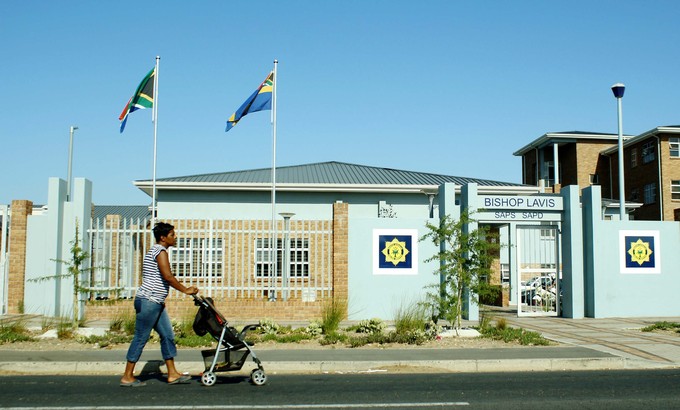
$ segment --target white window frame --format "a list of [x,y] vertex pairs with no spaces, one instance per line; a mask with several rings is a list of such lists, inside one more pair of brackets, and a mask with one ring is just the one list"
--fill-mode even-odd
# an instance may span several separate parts
[[656,203],[656,183],[652,183],[644,185],[643,202],[645,204],[651,204]]
[[670,157],[673,158],[680,158],[680,137],[670,137],[669,140],[669,145]]
[[642,164],[646,164],[655,160],[656,158],[655,146],[654,141],[651,140],[646,142],[642,145]]
[[[305,238],[289,238],[289,278],[308,278],[310,275],[310,254],[309,239]],[[256,278],[266,278],[270,277],[271,266],[270,257],[271,253],[270,238],[256,238],[254,243],[255,255],[255,266],[254,273]],[[279,238],[277,242],[276,259],[277,257],[277,272],[276,277],[281,277],[283,273],[284,240]]]
[[224,247],[222,238],[178,238],[176,247],[171,248],[173,263],[175,267],[173,273],[179,277],[200,277],[209,274],[213,277],[221,277],[223,273]]
[[630,200],[635,202],[639,200],[639,189],[636,187],[632,188],[631,187],[631,191]]
[[671,199],[674,200],[680,200],[680,180],[671,180]]
[[631,167],[635,167],[638,165],[637,156],[637,149],[636,147],[632,147],[630,153],[630,159]]

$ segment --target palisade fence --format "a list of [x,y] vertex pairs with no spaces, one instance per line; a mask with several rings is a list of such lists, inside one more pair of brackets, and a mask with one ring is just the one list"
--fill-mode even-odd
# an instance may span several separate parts
[[[272,240],[271,221],[255,220],[171,220],[178,238],[176,246],[170,249],[170,260],[173,273],[183,284],[197,286],[203,295],[217,298],[297,300],[311,302],[332,296],[332,221],[278,221],[276,242]],[[90,273],[93,290],[88,297],[92,300],[131,299],[141,280],[143,256],[155,242],[148,219],[127,220],[111,217],[93,220],[89,231]],[[276,272],[274,275],[272,244],[276,244]],[[170,296],[177,295],[172,288]]]

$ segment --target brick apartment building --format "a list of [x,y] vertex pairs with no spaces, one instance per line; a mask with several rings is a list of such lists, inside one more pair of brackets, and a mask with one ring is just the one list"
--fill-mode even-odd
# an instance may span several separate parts
[[[592,185],[600,185],[603,199],[608,199],[612,206],[618,207],[618,136],[613,134],[572,131],[545,134],[512,154],[522,158],[522,184],[544,186],[547,192],[558,192],[562,186],[577,185],[582,188]],[[624,135],[624,178],[626,206],[630,218],[638,220],[680,220],[680,125],[658,127],[636,136]]]

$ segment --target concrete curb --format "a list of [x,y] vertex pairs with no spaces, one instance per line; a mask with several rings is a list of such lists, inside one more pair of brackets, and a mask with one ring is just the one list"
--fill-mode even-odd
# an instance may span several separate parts
[[[675,367],[675,365],[667,365],[641,360],[634,360],[617,357],[600,358],[564,359],[515,359],[493,360],[446,360],[394,361],[322,361],[294,362],[280,361],[264,363],[265,371],[269,374],[311,374],[376,372],[395,373],[414,372],[423,373],[453,372],[460,373],[491,372],[517,372],[583,370],[633,369]],[[0,362],[0,375],[121,375],[126,362],[108,362]],[[162,371],[159,361],[138,362],[137,371],[143,374],[154,374]],[[193,375],[199,375],[204,369],[204,364],[200,362],[177,362],[178,368]],[[219,375],[248,375],[255,366],[253,362],[247,362],[240,371],[219,373]]]

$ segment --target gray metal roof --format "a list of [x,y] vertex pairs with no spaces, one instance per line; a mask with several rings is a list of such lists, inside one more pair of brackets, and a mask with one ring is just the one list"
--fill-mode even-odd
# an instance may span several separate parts
[[[521,184],[504,182],[475,178],[435,174],[361,165],[333,161],[292,166],[276,167],[276,184],[345,185],[428,185],[437,186],[447,182],[462,185],[469,183],[476,183],[481,186],[524,186]],[[170,185],[174,183],[185,184],[261,184],[271,183],[271,168],[258,169],[186,176],[157,179],[157,183]],[[135,185],[143,185],[150,180],[136,181]]]
[[[675,134],[680,134],[680,126],[676,125],[672,125],[670,126],[662,126],[654,128],[648,131],[631,138],[624,140],[623,145],[625,147],[636,144],[648,138],[662,133]],[[602,155],[611,155],[619,151],[616,145],[600,151]]]
[[148,205],[94,205],[94,220],[99,219],[103,220],[107,215],[120,215],[122,220],[134,220],[138,219],[143,220],[151,217],[151,212]]
[[[572,143],[578,141],[594,140],[598,141],[614,141],[618,140],[618,134],[578,131],[568,131],[566,132],[553,132],[544,134],[513,153],[514,156],[522,156],[527,152],[537,148],[541,148],[547,145],[555,143]],[[624,140],[634,137],[630,135],[623,135]]]

